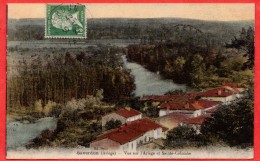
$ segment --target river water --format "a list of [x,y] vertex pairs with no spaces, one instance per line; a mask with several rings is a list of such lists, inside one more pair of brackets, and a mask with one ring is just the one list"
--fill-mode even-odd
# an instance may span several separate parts
[[141,97],[145,95],[162,95],[169,91],[180,90],[186,90],[186,85],[182,84],[177,84],[172,81],[173,80],[163,78],[160,75],[150,71],[146,69],[141,65],[133,62],[128,62],[125,55],[123,55],[122,58],[124,64],[124,68],[125,68],[131,71],[131,73],[134,77],[134,79],[136,87],[135,91],[133,92],[135,96],[137,96]]
[[[136,88],[134,92],[135,96],[152,95],[161,95],[169,91],[179,89],[185,90],[187,86],[175,83],[171,80],[163,78],[159,75],[149,71],[142,66],[136,63],[132,62],[128,62],[125,55],[123,55],[122,58],[124,64],[124,68],[128,69],[134,77]],[[35,138],[40,135],[42,131],[48,129],[52,130],[56,128],[57,120],[51,117],[39,119],[36,123],[32,123],[26,124],[16,121],[11,122],[7,123],[7,149],[15,149],[21,147],[23,147],[31,142]]]
[[21,147],[23,147],[28,144],[35,138],[40,135],[42,131],[47,129],[52,130],[56,129],[57,121],[57,120],[51,117],[45,117],[47,118],[42,118],[36,121],[36,123],[32,123],[26,124],[16,121],[8,122],[6,126],[7,126],[6,144],[6,148],[9,149],[15,149]]
[[[143,67],[143,66],[133,62],[128,62],[125,55],[123,55],[122,58],[124,64],[124,68],[130,70],[132,75],[133,75],[136,87],[135,91],[133,92],[135,96],[139,96],[140,97],[146,95],[160,95],[164,94],[169,91],[176,90],[180,89],[185,90],[186,86],[182,84],[177,84],[173,82],[173,81],[169,79],[165,79],[159,75],[148,70]],[[20,122],[14,121],[7,123],[7,128],[6,149],[16,149],[20,147],[23,147],[31,142],[35,138],[40,135],[42,131],[48,129],[52,130],[56,128],[57,124],[57,120],[50,117],[39,119],[36,123],[32,123],[26,124]],[[27,42],[8,42],[8,46],[13,46],[17,45],[19,46],[23,43],[23,47],[28,47],[32,48],[32,44]],[[134,42],[127,42],[115,41],[111,44],[119,46],[126,46],[130,44],[138,43],[138,41]],[[35,42],[35,47],[39,46],[39,44],[43,47],[46,45],[49,46],[50,44],[49,42],[41,43]],[[67,47],[66,41],[64,44],[60,43],[60,47]],[[105,44],[108,42],[103,42],[101,43]],[[74,46],[80,45],[79,43]],[[93,42],[94,45],[97,42]]]

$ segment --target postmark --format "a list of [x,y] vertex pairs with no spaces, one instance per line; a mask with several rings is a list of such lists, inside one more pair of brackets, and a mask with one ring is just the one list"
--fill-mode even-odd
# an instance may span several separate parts
[[45,38],[86,38],[86,26],[85,5],[79,4],[47,4],[46,7]]

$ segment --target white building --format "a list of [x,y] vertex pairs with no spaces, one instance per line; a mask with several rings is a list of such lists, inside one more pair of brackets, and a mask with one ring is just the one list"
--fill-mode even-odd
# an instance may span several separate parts
[[232,100],[233,101],[238,98],[238,92],[235,92],[225,87],[221,87],[217,88],[205,91],[205,92],[200,93],[201,99],[215,101],[219,101],[225,104],[229,104]]
[[119,128],[111,130],[107,132],[100,136],[95,140],[90,143],[90,148],[98,150],[102,149],[105,150],[115,149],[120,150],[124,150],[135,151],[139,148],[138,147],[153,140],[161,138],[166,136],[165,132],[168,130],[168,129],[158,124],[147,118],[144,118],[139,120],[127,123]]

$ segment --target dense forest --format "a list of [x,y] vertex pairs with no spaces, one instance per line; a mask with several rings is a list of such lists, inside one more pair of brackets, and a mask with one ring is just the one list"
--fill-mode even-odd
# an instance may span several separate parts
[[192,87],[201,88],[214,87],[224,82],[239,82],[247,84],[252,87],[253,83],[253,77],[254,57],[254,31],[250,26],[247,30],[243,28],[239,35],[224,45],[211,44],[211,38],[207,37],[202,33],[196,33],[196,31],[189,31],[181,35],[177,35],[175,39],[169,39],[165,42],[159,43],[152,45],[132,45],[128,47],[128,51],[127,58],[131,61],[137,62],[143,65],[148,69],[155,72],[159,72],[164,76],[171,79],[176,82],[181,83],[185,82]]
[[42,55],[38,54],[33,56],[32,60],[30,61],[24,59],[19,61],[14,68],[18,71],[16,75],[12,75],[8,78],[7,87],[7,107],[27,107],[33,105],[35,101],[41,100],[43,105],[47,104],[50,101],[63,104],[69,101],[73,98],[77,99],[84,98],[89,95],[94,95],[96,91],[102,89],[104,92],[104,99],[111,102],[125,98],[130,97],[132,92],[135,88],[133,79],[129,72],[122,68],[118,56],[115,54],[121,49],[103,48],[95,47],[97,48],[92,48],[90,53],[79,52],[76,54],[67,53],[54,55]]

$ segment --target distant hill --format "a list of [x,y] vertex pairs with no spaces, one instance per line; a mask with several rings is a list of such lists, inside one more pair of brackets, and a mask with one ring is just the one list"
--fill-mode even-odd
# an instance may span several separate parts
[[[127,18],[105,18],[95,19],[91,19],[87,19],[88,37],[90,39],[140,39],[144,37],[151,37],[154,39],[161,39],[163,34],[167,34],[169,36],[174,35],[176,31],[176,25],[188,26],[192,26],[193,28],[198,29],[204,33],[208,34],[213,37],[217,40],[223,42],[228,41],[240,32],[243,27],[248,28],[249,26],[254,27],[254,21],[232,21],[234,22],[226,21],[208,21],[191,19],[173,18],[151,18],[147,19]],[[44,39],[44,31],[45,19],[8,19],[8,40],[27,40]]]

